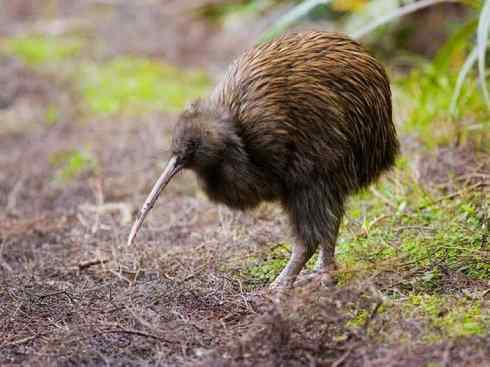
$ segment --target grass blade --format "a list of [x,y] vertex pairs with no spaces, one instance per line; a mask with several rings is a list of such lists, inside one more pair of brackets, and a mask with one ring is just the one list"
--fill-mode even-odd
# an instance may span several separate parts
[[486,0],[484,4],[481,12],[478,26],[477,37],[478,68],[479,70],[479,80],[481,85],[482,91],[483,96],[488,107],[490,107],[490,100],[486,82],[485,58],[488,39],[490,27],[490,0]]
[[314,8],[319,5],[326,5],[332,0],[306,0],[299,4],[289,11],[282,17],[276,22],[271,30],[261,37],[261,41],[265,41],[269,40],[286,29],[292,24],[305,16]]
[[456,111],[457,101],[461,92],[464,82],[468,73],[476,62],[478,57],[477,47],[475,47],[468,56],[460,70],[456,84],[451,101],[450,108],[450,114],[454,117]]
[[456,2],[459,0],[422,0],[401,7],[390,13],[375,20],[363,28],[356,32],[351,35],[354,39],[360,38],[369,33],[378,27],[382,25],[390,22],[395,19],[423,8],[431,6],[437,4],[445,2]]

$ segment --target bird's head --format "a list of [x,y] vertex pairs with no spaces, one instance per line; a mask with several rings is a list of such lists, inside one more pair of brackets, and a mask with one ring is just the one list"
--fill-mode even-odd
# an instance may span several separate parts
[[177,166],[181,168],[187,168],[198,171],[216,165],[222,158],[227,145],[233,137],[233,132],[229,130],[231,126],[227,121],[226,114],[211,106],[205,101],[197,100],[187,107],[180,116],[173,133],[171,149],[171,155],[175,158]]
[[165,169],[153,187],[142,208],[128,238],[128,245],[131,244],[146,216],[153,207],[160,194],[175,175],[183,169],[191,169],[197,171],[204,170],[218,164],[223,158],[226,146],[233,143],[236,138],[226,114],[211,106],[205,101],[198,100],[189,105],[180,116],[174,130],[173,134],[170,158]]

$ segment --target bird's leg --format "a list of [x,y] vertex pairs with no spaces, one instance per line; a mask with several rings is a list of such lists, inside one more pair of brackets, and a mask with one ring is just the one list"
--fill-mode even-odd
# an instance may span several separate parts
[[281,286],[291,286],[299,273],[313,254],[318,246],[320,246],[320,253],[318,265],[323,274],[335,267],[334,262],[334,252],[339,226],[343,213],[343,196],[333,191],[334,186],[325,181],[317,181],[314,186],[306,187],[293,187],[290,194],[282,204],[288,212],[295,236],[298,240],[294,248],[289,263],[272,285],[273,288]]
[[297,276],[314,253],[315,249],[305,245],[301,240],[294,245],[292,254],[289,261],[287,265],[280,274],[270,286],[270,288],[274,289],[281,288],[288,288],[292,286]]
[[323,276],[325,275],[329,277],[336,269],[335,256],[335,247],[337,239],[340,224],[342,216],[339,214],[332,218],[329,222],[329,229],[328,236],[320,243],[319,248],[319,254],[315,268],[315,272]]
[[342,217],[340,214],[333,217],[329,222],[329,226],[328,236],[320,243],[319,248],[319,254],[315,269],[316,272],[323,273],[329,272],[335,268],[335,262],[334,257],[335,253],[335,249],[339,228]]
[[329,243],[325,242],[319,245],[319,255],[316,263],[315,270],[316,272],[323,273],[330,271],[333,268],[335,268],[334,251],[335,247]]

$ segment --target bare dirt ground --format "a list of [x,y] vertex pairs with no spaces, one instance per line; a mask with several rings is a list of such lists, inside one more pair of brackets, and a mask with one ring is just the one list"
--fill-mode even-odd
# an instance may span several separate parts
[[[268,293],[265,279],[251,276],[245,268],[259,259],[269,260],[279,244],[291,241],[285,216],[273,205],[265,205],[252,213],[237,213],[210,203],[199,191],[191,173],[178,176],[160,199],[133,247],[127,249],[125,242],[133,216],[165,163],[175,113],[156,111],[134,116],[100,117],[85,113],[77,92],[68,79],[51,69],[39,70],[10,55],[0,55],[0,366],[102,366],[188,366],[477,366],[490,365],[490,333],[426,340],[421,338],[427,319],[409,316],[397,308],[387,313],[388,295],[402,292],[400,284],[416,276],[403,268],[373,271],[368,278],[354,279],[339,287],[311,282],[286,293],[280,300]],[[236,43],[219,33],[218,26],[175,16],[187,2],[172,1],[158,9],[143,6],[112,11],[107,18],[90,12],[90,2],[63,1],[57,18],[44,14],[39,1],[0,1],[0,38],[37,30],[53,32],[89,32],[94,60],[105,60],[116,55],[137,55],[162,59],[175,64],[218,70],[247,43],[253,42],[253,35],[241,37],[247,42]],[[444,168],[461,160],[458,167],[471,167],[457,174],[470,176],[469,186],[483,187],[490,167],[488,157],[458,150],[433,154],[417,166],[426,185],[454,184]],[[55,180],[60,169],[52,158],[71,149],[89,147],[98,165],[66,182]],[[484,306],[489,306],[488,280],[469,278],[458,272],[445,274],[443,283],[455,293],[468,291],[467,297],[481,297]],[[45,105],[58,105],[56,124],[46,123]],[[443,160],[438,154],[454,154],[456,158]],[[459,190],[451,186],[449,193]]]

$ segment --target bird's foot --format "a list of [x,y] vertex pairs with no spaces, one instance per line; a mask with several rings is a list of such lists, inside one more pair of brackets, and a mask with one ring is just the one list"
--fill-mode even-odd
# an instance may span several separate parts
[[280,275],[269,285],[269,289],[275,291],[279,291],[291,288],[295,280],[295,277],[285,276]]
[[320,270],[316,270],[312,272],[304,274],[299,276],[294,285],[297,287],[301,287],[310,284],[317,283],[322,286],[328,287],[329,286],[336,285],[337,283],[334,272],[328,271],[322,269]]
[[323,267],[314,271],[299,275],[296,277],[283,277],[280,275],[269,287],[270,290],[277,292],[281,292],[290,289],[294,287],[300,287],[312,282],[319,282],[320,284],[325,286],[336,285],[337,281],[335,275],[335,265],[327,267]]

